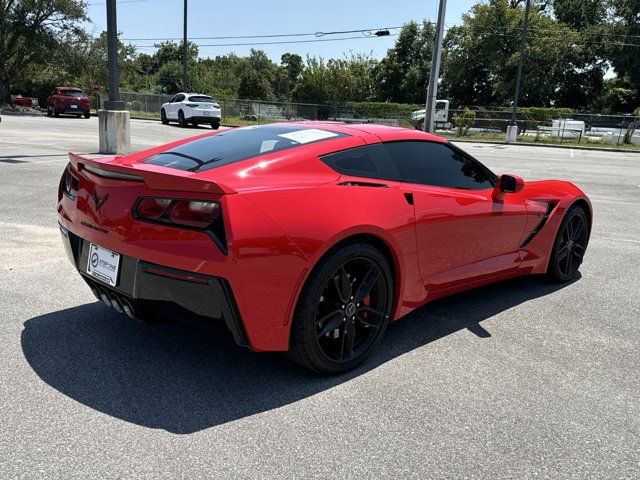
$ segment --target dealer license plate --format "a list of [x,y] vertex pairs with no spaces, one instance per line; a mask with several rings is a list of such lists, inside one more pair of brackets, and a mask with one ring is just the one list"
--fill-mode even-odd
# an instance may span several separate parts
[[112,286],[116,286],[120,259],[120,254],[91,243],[88,257],[87,268],[87,273],[102,282]]

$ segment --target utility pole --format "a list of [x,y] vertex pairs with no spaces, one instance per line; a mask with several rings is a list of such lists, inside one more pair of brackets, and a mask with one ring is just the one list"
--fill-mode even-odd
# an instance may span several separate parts
[[107,0],[106,6],[107,14],[107,38],[108,60],[108,94],[109,100],[104,105],[106,110],[114,110],[112,111],[124,110],[124,102],[120,101],[119,90],[118,44],[117,31],[117,23],[116,0]]
[[521,33],[518,65],[515,90],[512,113],[511,123],[512,127],[517,125],[517,109],[520,91],[522,71],[525,55],[525,48],[528,24],[530,4],[530,0],[526,0],[523,28]]
[[130,113],[125,110],[125,103],[120,100],[119,87],[118,46],[116,0],[107,0],[106,4],[107,24],[108,76],[109,100],[103,103],[104,108],[98,111],[99,141],[99,153],[126,154],[131,152],[130,131]]
[[188,45],[187,40],[188,0],[184,0],[183,28],[183,91],[187,93],[189,89],[188,74]]
[[446,7],[446,0],[440,0],[439,5],[435,36],[434,41],[427,94],[424,127],[425,132],[434,133],[434,128],[435,108],[440,66],[441,54],[444,31],[444,26]]

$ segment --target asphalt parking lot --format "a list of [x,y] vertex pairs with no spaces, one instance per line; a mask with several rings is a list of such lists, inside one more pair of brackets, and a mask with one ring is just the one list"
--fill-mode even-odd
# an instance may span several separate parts
[[[580,279],[566,286],[551,285],[538,278],[520,279],[480,289],[427,305],[391,326],[373,358],[359,370],[341,377],[321,378],[296,368],[278,354],[255,354],[235,346],[229,337],[183,325],[145,326],[98,304],[66,259],[56,226],[55,207],[57,186],[69,150],[90,154],[97,150],[97,120],[2,116],[0,136],[0,478],[421,478],[639,478],[640,468],[640,154],[466,143],[460,145],[497,172],[519,174],[526,179],[559,178],[572,180],[592,198],[596,219]],[[209,130],[163,126],[159,122],[132,121],[132,144],[138,149]]]

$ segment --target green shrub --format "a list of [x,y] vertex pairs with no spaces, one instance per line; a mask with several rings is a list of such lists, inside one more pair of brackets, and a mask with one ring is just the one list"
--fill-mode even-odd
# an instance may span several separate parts
[[465,136],[473,125],[476,119],[476,112],[465,107],[462,112],[454,114],[452,118],[453,122],[457,129],[458,136]]

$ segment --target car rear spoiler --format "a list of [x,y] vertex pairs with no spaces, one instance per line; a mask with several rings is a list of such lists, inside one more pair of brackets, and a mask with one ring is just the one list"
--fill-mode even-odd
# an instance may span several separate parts
[[185,191],[200,191],[217,194],[231,194],[236,193],[233,189],[207,179],[199,178],[197,174],[150,164],[136,163],[128,165],[121,163],[113,163],[121,158],[119,157],[89,158],[70,152],[69,157],[72,166],[79,172],[86,171],[100,183],[100,179],[143,182],[151,189]]

